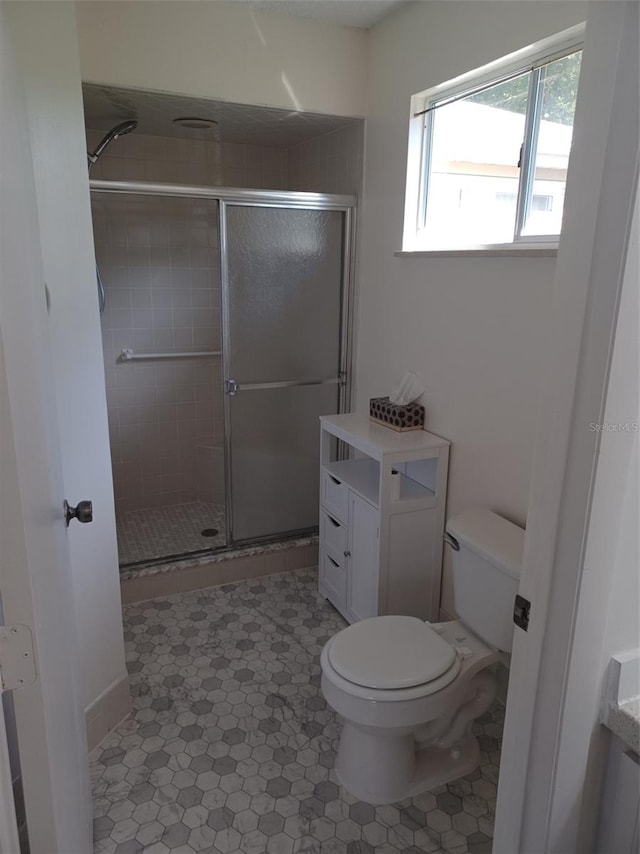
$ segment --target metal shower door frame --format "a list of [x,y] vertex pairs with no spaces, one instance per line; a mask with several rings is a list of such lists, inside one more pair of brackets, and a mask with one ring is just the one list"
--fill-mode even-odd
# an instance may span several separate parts
[[[222,360],[223,376],[227,374],[229,362],[228,272],[226,236],[226,210],[229,205],[340,211],[344,213],[341,322],[340,337],[340,375],[345,380],[340,384],[339,411],[345,411],[351,403],[352,381],[355,264],[356,196],[290,191],[269,191],[238,188],[198,186],[150,182],[89,179],[90,192],[113,194],[207,199],[218,203],[218,219],[222,314]],[[225,393],[223,404],[224,426],[226,547],[232,546],[232,504],[230,403]]]
[[[219,224],[222,321],[222,362],[225,385],[229,378],[231,337],[228,250],[227,241],[227,211],[229,207],[265,207],[286,209],[338,211],[344,213],[343,228],[339,378],[335,383],[339,385],[338,410],[343,413],[351,402],[352,337],[354,304],[355,256],[353,249],[355,237],[355,220],[356,214],[354,197],[328,194],[285,192],[272,194],[252,191],[236,191],[233,197],[221,198],[219,202]],[[226,545],[233,545],[233,505],[231,397],[224,389],[223,398],[225,461]],[[287,382],[270,384],[260,383],[260,388],[311,385],[321,384],[314,382]],[[245,390],[252,390],[253,385],[244,385]]]

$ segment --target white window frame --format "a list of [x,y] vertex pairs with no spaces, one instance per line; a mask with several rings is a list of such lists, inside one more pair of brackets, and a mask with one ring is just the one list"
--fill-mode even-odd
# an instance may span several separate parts
[[451,80],[414,95],[411,100],[403,242],[403,252],[449,250],[453,247],[439,247],[429,244],[425,226],[433,127],[432,114],[424,111],[453,98],[465,97],[478,89],[491,86],[521,74],[530,73],[529,96],[522,151],[513,241],[504,244],[461,246],[460,249],[488,249],[521,247],[529,250],[537,246],[547,249],[558,244],[559,235],[522,235],[527,199],[531,191],[534,174],[531,159],[535,144],[541,87],[539,83],[542,66],[583,49],[585,25],[579,24],[567,30]]

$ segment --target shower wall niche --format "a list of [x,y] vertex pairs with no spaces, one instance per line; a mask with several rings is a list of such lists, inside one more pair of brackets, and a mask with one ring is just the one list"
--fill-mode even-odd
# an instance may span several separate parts
[[[118,533],[121,566],[221,548],[227,545],[224,399],[223,395],[219,205],[215,199],[103,192],[92,192],[92,210],[97,263],[106,298],[102,327]],[[231,187],[271,191],[309,191],[326,194],[358,195],[361,189],[363,122],[355,119],[315,116],[234,105],[219,106],[231,118],[228,127],[223,122],[211,133],[173,127],[170,115],[195,115],[195,105],[144,93],[115,93],[87,84],[84,88],[88,151],[92,151],[110,128],[125,117],[139,120],[136,130],[113,141],[92,168],[91,179],[202,187]]]

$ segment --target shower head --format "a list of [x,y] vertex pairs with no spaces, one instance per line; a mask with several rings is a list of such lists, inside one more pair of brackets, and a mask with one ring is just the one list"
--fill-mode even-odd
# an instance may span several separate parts
[[127,134],[134,130],[137,126],[138,122],[134,120],[130,120],[121,123],[112,128],[104,137],[97,146],[93,153],[88,153],[88,162],[89,172],[106,148],[114,139]]

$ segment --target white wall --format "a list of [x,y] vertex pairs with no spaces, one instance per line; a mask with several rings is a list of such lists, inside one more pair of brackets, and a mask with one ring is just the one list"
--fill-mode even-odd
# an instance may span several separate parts
[[[367,123],[364,201],[362,207],[357,334],[356,407],[364,411],[371,396],[385,394],[406,369],[418,371],[426,386],[427,428],[452,440],[448,509],[450,514],[470,505],[485,505],[520,523],[525,521],[544,342],[549,318],[554,267],[553,258],[397,258],[392,254],[401,248],[407,140],[411,95],[583,21],[586,7],[580,2],[417,2],[402,8],[371,31],[369,58],[369,117]],[[454,612],[447,566],[442,602],[445,612]]]
[[86,710],[114,686],[119,686],[125,713],[127,697],[111,468],[109,450],[104,375],[91,226],[80,79],[73,3],[10,3],[15,40],[26,93],[45,277],[50,295],[49,325],[54,363],[55,392],[61,441],[65,495],[73,505],[83,498],[94,501],[94,522],[85,526],[73,521],[68,533],[81,660],[81,699]]
[[257,104],[343,115],[365,115],[366,35],[364,31],[304,18],[261,13],[240,2],[190,2],[186,0],[167,2],[78,2],[77,8],[82,76],[84,81],[162,91],[250,104]]

